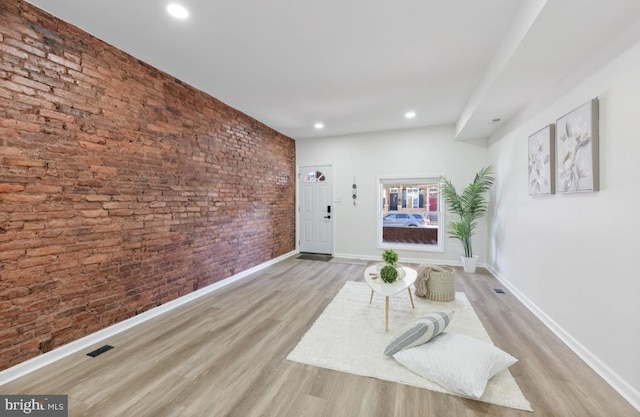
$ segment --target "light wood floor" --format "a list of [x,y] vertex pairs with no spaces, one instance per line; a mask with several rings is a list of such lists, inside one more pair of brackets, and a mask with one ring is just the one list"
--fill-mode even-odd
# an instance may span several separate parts
[[568,417],[636,417],[640,414],[577,357],[510,294],[496,295],[492,289],[499,285],[486,271],[469,276],[458,269],[457,289],[466,293],[496,345],[520,359],[510,370],[534,409],[532,413],[487,404],[407,386],[291,362],[284,359],[347,280],[362,280],[363,265],[288,259],[248,278],[96,345],[111,344],[116,348],[96,358],[78,353],[1,387],[1,394],[69,394],[69,416],[112,417],[212,416],[345,417],[487,416]]

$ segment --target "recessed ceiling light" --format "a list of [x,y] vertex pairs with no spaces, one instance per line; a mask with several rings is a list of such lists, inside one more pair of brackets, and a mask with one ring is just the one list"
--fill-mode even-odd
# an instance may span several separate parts
[[322,122],[318,122],[314,124],[314,128],[317,129],[322,129],[324,128],[324,124]]
[[414,111],[409,111],[405,113],[405,118],[410,119],[414,118],[416,116],[416,112]]
[[186,19],[189,15],[189,14],[188,10],[184,7],[178,4],[173,3],[168,5],[166,9],[167,9],[168,13],[172,16],[179,19]]

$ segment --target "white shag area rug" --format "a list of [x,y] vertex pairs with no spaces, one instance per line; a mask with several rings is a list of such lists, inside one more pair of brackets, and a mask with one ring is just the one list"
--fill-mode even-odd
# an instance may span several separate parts
[[[415,309],[411,308],[408,291],[403,291],[390,298],[389,331],[385,333],[384,297],[374,294],[373,303],[369,304],[371,291],[366,283],[348,281],[288,356],[288,360],[329,369],[405,384],[439,392],[455,395],[444,388],[412,372],[390,357],[383,354],[385,348],[393,338],[394,334],[411,321],[427,313],[449,309],[455,309],[453,318],[446,331],[464,334],[494,344],[464,293],[457,293],[454,302],[436,302],[414,296]],[[508,368],[490,380],[480,401],[532,412],[531,406],[524,396]]]

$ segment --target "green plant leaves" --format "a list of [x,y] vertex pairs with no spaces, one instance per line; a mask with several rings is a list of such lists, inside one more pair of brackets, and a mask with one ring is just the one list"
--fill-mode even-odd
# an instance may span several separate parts
[[386,283],[392,283],[396,281],[398,274],[398,273],[395,267],[389,264],[388,264],[381,268],[380,275],[381,279]]
[[450,211],[459,216],[459,221],[453,221],[448,224],[448,232],[451,237],[461,241],[466,257],[472,257],[471,237],[474,233],[477,226],[477,220],[486,214],[488,209],[486,195],[495,181],[493,166],[488,166],[481,169],[476,175],[473,182],[471,183],[459,194],[451,182],[443,176],[440,177],[441,186],[440,191]]
[[398,255],[396,251],[389,249],[388,249],[384,251],[382,255],[382,259],[388,264],[393,265],[394,265],[394,267],[398,260]]

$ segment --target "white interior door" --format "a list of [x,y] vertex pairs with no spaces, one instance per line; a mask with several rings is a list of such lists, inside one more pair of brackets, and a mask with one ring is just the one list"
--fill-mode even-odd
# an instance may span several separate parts
[[309,166],[300,168],[299,191],[300,205],[299,209],[300,233],[299,248],[300,252],[324,254],[333,254],[332,218],[334,214],[332,204],[332,187],[331,166]]

